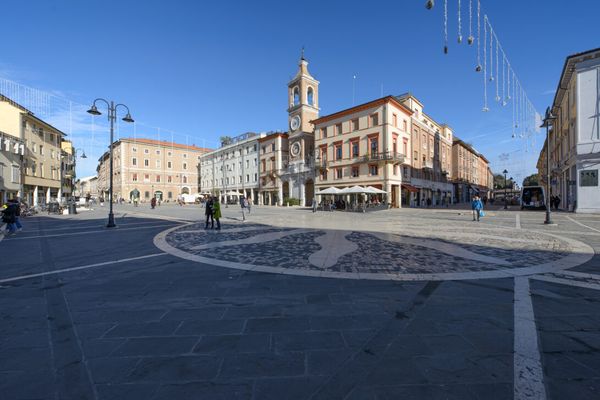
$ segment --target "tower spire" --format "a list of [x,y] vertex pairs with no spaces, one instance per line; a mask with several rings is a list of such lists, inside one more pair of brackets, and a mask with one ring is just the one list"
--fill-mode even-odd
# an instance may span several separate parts
[[305,60],[304,55],[304,53],[305,49],[304,44],[301,49],[301,60]]

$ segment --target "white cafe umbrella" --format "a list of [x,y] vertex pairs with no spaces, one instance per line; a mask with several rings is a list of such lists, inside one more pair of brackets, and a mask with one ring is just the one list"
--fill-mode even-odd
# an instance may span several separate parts
[[360,186],[352,186],[354,187],[345,188],[340,191],[340,194],[353,194],[368,193],[368,191],[364,188]]
[[341,190],[335,187],[329,187],[329,188],[321,190],[315,193],[317,195],[332,195],[339,194]]
[[373,186],[368,186],[367,189],[370,190],[366,193],[381,194],[387,194],[387,192],[383,190],[377,188],[371,187]]

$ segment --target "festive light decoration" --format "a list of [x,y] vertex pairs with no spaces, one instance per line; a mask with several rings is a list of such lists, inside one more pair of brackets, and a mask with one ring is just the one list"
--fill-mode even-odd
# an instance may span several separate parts
[[[494,100],[501,107],[505,107],[512,103],[512,120],[511,129],[513,138],[519,137],[525,140],[525,147],[534,142],[531,138],[537,129],[536,120],[539,114],[529,99],[523,87],[519,81],[510,61],[487,14],[482,15],[481,0],[469,0],[468,7],[469,16],[467,44],[472,45],[476,42],[476,72],[483,72],[483,112],[490,112],[490,106],[488,99],[488,84],[495,82],[495,91]],[[444,0],[443,21],[444,43],[444,54],[449,53],[448,34],[448,0]],[[457,43],[461,44],[463,40],[462,0],[457,0]],[[476,6],[477,32],[473,32],[474,6]],[[434,0],[430,0],[425,3],[426,8],[431,10],[435,4]],[[483,34],[481,31],[483,23]]]

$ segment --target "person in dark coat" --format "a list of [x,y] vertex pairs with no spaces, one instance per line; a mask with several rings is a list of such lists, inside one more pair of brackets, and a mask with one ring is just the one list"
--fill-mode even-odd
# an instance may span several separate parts
[[17,229],[16,226],[16,207],[14,203],[10,202],[2,206],[2,222],[6,224],[6,230],[8,234],[15,234]]
[[211,225],[211,229],[214,229],[214,225],[213,208],[214,203],[212,198],[213,197],[209,198],[205,205],[205,214],[206,218],[205,229],[208,229],[209,220],[210,218]]

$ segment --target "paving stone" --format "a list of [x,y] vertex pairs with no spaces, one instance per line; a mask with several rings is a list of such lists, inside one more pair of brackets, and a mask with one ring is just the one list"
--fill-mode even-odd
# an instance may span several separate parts
[[114,384],[100,384],[96,385],[96,392],[97,390],[99,400],[120,400],[124,399],[133,400],[146,400],[151,398],[158,389],[159,385],[155,383],[139,384],[133,384],[129,383],[125,384]]
[[301,377],[297,378],[280,378],[258,379],[255,381],[254,400],[281,400],[282,396],[287,400],[300,400],[309,399],[311,394],[325,381],[325,377]]
[[397,399],[416,400],[424,399],[431,400],[477,400],[476,395],[472,393],[468,385],[397,385],[375,386],[365,385],[356,388],[345,398],[349,400],[399,400]]
[[245,331],[251,333],[278,332],[290,332],[305,331],[310,329],[309,320],[307,317],[280,317],[276,318],[270,318],[248,319],[246,324]]
[[177,335],[204,335],[227,334],[241,333],[243,329],[245,322],[244,320],[190,320],[186,321],[183,321],[175,333]]
[[169,384],[160,386],[156,395],[151,399],[156,400],[195,400],[199,399],[206,400],[249,400],[253,398],[253,384],[250,382],[237,383],[224,381],[226,382],[194,382],[179,384]]
[[104,338],[118,337],[135,337],[158,336],[163,336],[172,334],[179,325],[179,321],[162,321],[160,322],[138,323],[120,323],[105,333]]
[[330,375],[342,365],[343,363],[348,361],[357,350],[349,350],[344,349],[340,350],[325,350],[307,351],[307,374],[320,376],[323,375]]
[[269,377],[300,376],[305,374],[305,354],[296,352],[288,352],[275,354],[270,353],[256,354],[241,354],[225,356],[219,377],[223,379],[228,378],[245,378],[249,377],[254,378]]
[[111,354],[114,356],[154,356],[163,355],[184,354],[189,353],[198,341],[199,337],[186,337],[180,336],[178,337],[161,337],[133,338],[129,339],[125,342]]
[[194,381],[207,381],[215,378],[218,372],[221,361],[221,357],[203,356],[196,355],[192,356],[149,357],[142,358],[134,368],[122,379],[128,382],[149,382],[172,383]]
[[162,321],[174,321],[197,320],[212,320],[221,319],[226,309],[225,307],[205,307],[201,308],[179,309],[172,310],[166,313],[162,319]]
[[124,382],[127,375],[136,365],[140,360],[136,358],[106,357],[108,358],[98,358],[87,360],[87,366],[91,374],[93,383],[97,384],[110,383],[120,383]]
[[277,351],[317,350],[322,349],[336,349],[345,347],[345,342],[340,332],[324,332],[281,333],[273,334],[273,347]]
[[242,335],[210,335],[202,336],[200,340],[193,349],[193,353],[208,354],[218,354],[261,353],[268,351],[271,345],[271,337],[267,334],[244,334]]

